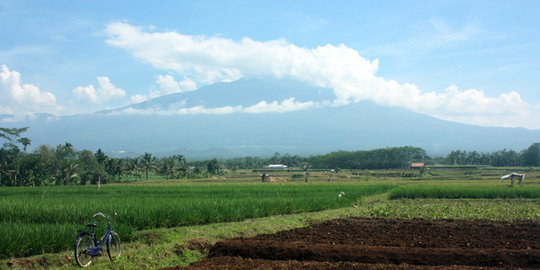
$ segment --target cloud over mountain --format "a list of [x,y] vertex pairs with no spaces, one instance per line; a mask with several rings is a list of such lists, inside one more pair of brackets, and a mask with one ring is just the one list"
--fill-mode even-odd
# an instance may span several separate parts
[[[371,100],[381,105],[401,107],[443,119],[478,125],[514,127],[540,128],[540,106],[526,103],[516,91],[501,94],[496,97],[487,97],[482,90],[472,89],[461,90],[453,85],[442,91],[421,91],[415,84],[403,83],[377,76],[380,61],[366,59],[355,50],[344,45],[335,46],[330,44],[313,48],[305,48],[289,43],[284,40],[258,41],[246,38],[237,41],[225,38],[187,35],[176,32],[158,32],[124,23],[117,22],[107,25],[105,32],[109,37],[107,44],[126,50],[139,59],[150,64],[158,69],[172,71],[197,84],[208,84],[219,82],[233,81],[243,77],[260,77],[291,78],[317,86],[331,88],[337,96],[333,103],[343,105],[364,100]],[[270,111],[279,110],[280,106],[273,106],[271,101],[262,101],[258,108],[266,107]]]
[[194,81],[190,79],[186,79],[182,81],[176,81],[173,76],[169,75],[158,75],[156,78],[156,82],[160,88],[156,89],[150,90],[147,95],[143,95],[139,94],[131,96],[131,103],[137,103],[142,102],[149,99],[154,98],[165,95],[176,93],[180,93],[195,90],[197,89],[197,85]]
[[101,104],[110,100],[122,98],[125,96],[125,91],[113,85],[109,78],[104,76],[99,76],[101,77],[97,77],[98,85],[97,89],[93,84],[86,86],[79,86],[74,89],[73,93],[77,99],[84,102],[88,102],[96,104]]

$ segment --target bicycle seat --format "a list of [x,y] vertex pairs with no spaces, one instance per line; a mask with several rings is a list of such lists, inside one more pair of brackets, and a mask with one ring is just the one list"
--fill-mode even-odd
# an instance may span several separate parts
[[90,223],[85,226],[89,227],[96,227],[97,226],[97,222],[92,222],[94,223]]

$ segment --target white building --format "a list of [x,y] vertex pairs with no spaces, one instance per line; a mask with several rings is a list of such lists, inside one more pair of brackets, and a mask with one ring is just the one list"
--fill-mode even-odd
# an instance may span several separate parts
[[288,168],[287,165],[279,164],[271,164],[266,166],[263,168],[270,170],[286,170]]

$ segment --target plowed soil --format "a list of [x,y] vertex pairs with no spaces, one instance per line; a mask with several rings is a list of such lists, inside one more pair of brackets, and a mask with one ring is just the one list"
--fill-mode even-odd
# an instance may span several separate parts
[[[330,221],[304,228],[249,238],[232,239],[219,242],[210,249],[209,257],[186,268],[191,270],[198,269],[540,269],[540,221],[507,222],[475,220],[376,219],[351,218]],[[178,267],[172,269],[185,269]]]

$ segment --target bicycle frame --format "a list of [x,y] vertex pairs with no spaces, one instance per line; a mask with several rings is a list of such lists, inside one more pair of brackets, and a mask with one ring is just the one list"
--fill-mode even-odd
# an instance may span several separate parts
[[98,240],[95,241],[95,244],[101,246],[103,246],[104,244],[108,244],[107,245],[110,243],[110,237],[112,230],[110,226],[110,224],[108,221],[106,230],[102,237]]
[[96,233],[97,222],[91,223],[86,226],[90,228],[83,230],[78,230],[79,235],[77,237],[73,246],[75,259],[78,265],[82,267],[86,267],[90,265],[95,258],[104,255],[106,246],[106,252],[110,260],[113,261],[120,257],[121,253],[120,239],[117,233],[113,230],[109,219],[112,218],[101,213],[95,213],[92,217],[100,216],[107,219],[107,226],[103,235],[99,239]]
[[89,235],[94,245],[93,249],[87,248],[85,249],[85,253],[89,255],[94,257],[103,255],[103,250],[104,246],[109,247],[113,231],[112,229],[109,221],[107,221],[107,226],[105,231],[102,237],[98,239],[96,236],[95,226],[94,228],[93,226],[91,230],[78,230],[79,233]]

